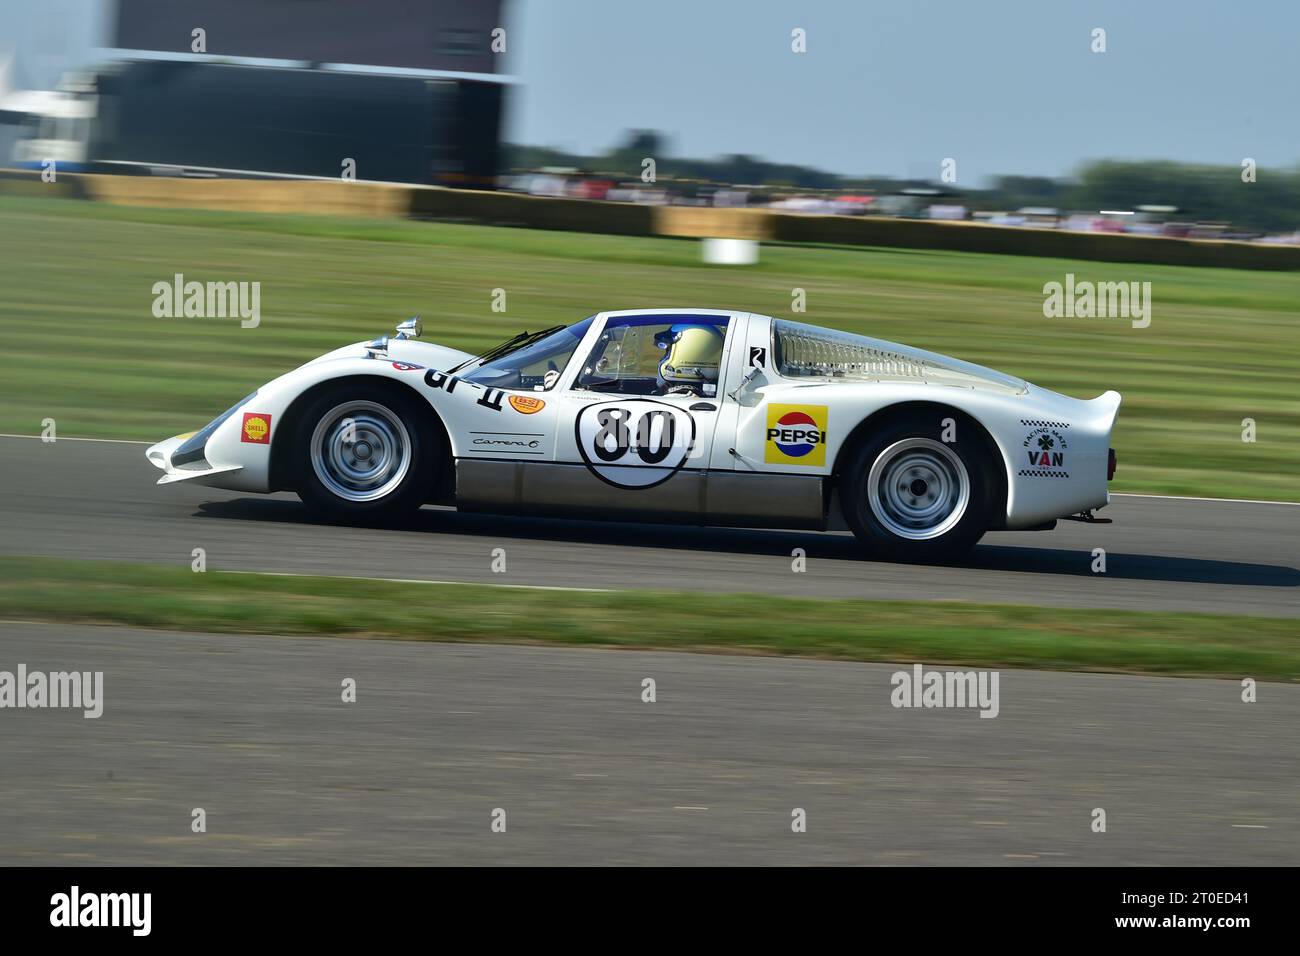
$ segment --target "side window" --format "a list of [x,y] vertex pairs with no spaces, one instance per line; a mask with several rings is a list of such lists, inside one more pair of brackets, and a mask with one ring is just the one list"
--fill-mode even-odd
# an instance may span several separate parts
[[725,316],[699,315],[651,315],[622,317],[610,319],[579,371],[574,387],[578,389],[628,395],[677,395],[707,397],[716,396],[729,318]]

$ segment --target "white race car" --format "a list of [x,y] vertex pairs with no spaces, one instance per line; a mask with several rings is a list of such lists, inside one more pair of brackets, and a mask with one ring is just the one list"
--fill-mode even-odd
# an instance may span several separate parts
[[1109,440],[1122,397],[1112,390],[1090,401],[1075,400],[980,366],[885,341],[751,313],[686,308],[602,312],[570,326],[523,333],[479,356],[420,341],[417,318],[398,326],[397,335],[332,351],[264,385],[197,432],[150,446],[146,456],[164,472],[159,484],[186,481],[249,492],[295,491],[314,512],[334,521],[393,521],[430,502],[469,510],[734,526],[851,530],[866,544],[886,556],[924,561],[970,547],[986,530],[1049,529],[1063,516],[1095,521],[1092,510],[1105,506],[1116,459]]

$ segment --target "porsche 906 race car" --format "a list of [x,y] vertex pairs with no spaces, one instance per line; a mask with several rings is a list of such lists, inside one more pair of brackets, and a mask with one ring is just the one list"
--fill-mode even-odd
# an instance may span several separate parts
[[418,318],[399,325],[396,336],[339,348],[269,382],[193,434],[177,436],[148,448],[146,457],[164,472],[159,484],[186,481],[249,492],[295,491],[314,512],[333,521],[391,521],[432,502],[469,510],[660,522],[851,531],[884,556],[926,560],[968,548],[990,529],[1050,529],[1060,517],[1088,518],[1107,503],[1116,460],[1109,441],[1121,398],[1114,390],[1089,401],[1073,399],[980,366],[877,339],[751,313],[680,309],[601,312],[572,325],[521,334],[478,356],[421,341]]

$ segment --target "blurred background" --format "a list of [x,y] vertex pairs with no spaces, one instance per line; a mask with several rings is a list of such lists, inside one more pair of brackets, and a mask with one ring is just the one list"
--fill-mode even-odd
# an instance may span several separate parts
[[[1275,28],[1263,32],[1214,2],[1091,5],[1050,10],[1015,0],[991,12],[930,0],[883,12],[837,3],[796,10],[780,3],[698,5],[672,0],[647,11],[581,0],[533,3],[522,0],[372,0],[53,0],[40,4],[0,2],[0,161],[32,169],[53,158],[61,169],[124,174],[338,178],[345,157],[361,180],[458,186],[617,202],[768,208],[794,213],[969,220],[1007,226],[1295,243],[1300,225],[1300,156],[1282,118],[1300,89],[1284,39],[1300,27],[1300,13],[1280,0],[1259,5]],[[1241,190],[1243,162],[1268,169]],[[645,158],[656,160],[654,182],[643,178]]]

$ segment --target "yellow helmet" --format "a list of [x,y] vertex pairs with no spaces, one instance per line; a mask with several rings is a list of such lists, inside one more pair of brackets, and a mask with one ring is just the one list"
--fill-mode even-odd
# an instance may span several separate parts
[[668,353],[659,364],[659,373],[665,382],[676,383],[714,383],[718,381],[724,341],[722,328],[711,325],[682,325],[673,325],[669,330],[656,335],[656,343]]

